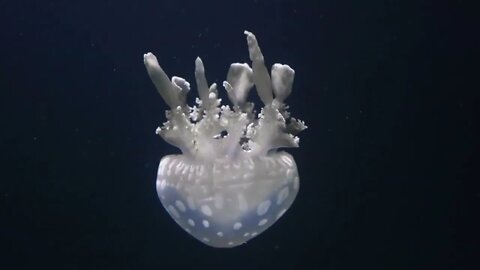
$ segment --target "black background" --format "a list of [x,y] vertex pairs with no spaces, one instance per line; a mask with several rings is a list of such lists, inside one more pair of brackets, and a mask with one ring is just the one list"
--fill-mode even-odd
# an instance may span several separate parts
[[[478,216],[480,192],[475,183],[478,136],[477,126],[478,84],[473,82],[478,73],[478,28],[474,21],[474,10],[457,1],[308,1],[180,1],[18,1],[0,1],[0,63],[1,177],[0,256],[3,269],[241,269],[479,269],[472,259],[478,256]],[[293,206],[281,220],[260,236],[243,246],[227,250],[210,248],[192,238],[173,222],[160,204],[154,187],[157,165],[162,156],[178,152],[155,135],[154,130],[163,121],[165,105],[155,90],[143,66],[143,54],[152,50],[169,75],[177,75],[193,82],[194,57],[202,56],[210,82],[222,83],[230,63],[249,61],[244,34],[245,29],[255,33],[269,65],[277,62],[289,64],[297,71],[293,93],[288,100],[293,116],[305,120],[309,128],[301,136],[301,148],[288,151],[295,156],[301,178],[301,190]]]

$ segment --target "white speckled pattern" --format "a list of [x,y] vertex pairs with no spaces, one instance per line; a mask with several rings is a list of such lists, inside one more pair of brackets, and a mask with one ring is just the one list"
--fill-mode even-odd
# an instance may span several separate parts
[[[229,166],[222,160],[212,163],[205,164],[190,160],[182,155],[172,155],[164,157],[160,163],[157,180],[157,191],[163,205],[172,218],[184,229],[188,229],[190,234],[206,244],[216,247],[233,247],[244,243],[261,233],[269,227],[291,206],[298,192],[298,187],[295,187],[295,178],[298,178],[297,169],[292,157],[287,152],[279,152],[266,157],[260,157],[247,161],[239,162],[237,167]],[[193,168],[194,174],[183,173],[183,170],[175,170],[180,165],[188,168],[185,172]],[[220,205],[215,205],[219,197],[224,202]],[[251,161],[254,165],[252,169],[248,166]],[[247,174],[251,176],[246,178],[240,176]],[[194,205],[198,207],[186,207],[186,205]],[[240,201],[238,194],[242,195]]]

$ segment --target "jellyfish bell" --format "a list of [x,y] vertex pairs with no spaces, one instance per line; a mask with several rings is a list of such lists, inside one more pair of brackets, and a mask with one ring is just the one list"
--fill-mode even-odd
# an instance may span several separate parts
[[299,188],[298,173],[292,157],[287,152],[279,152],[260,157],[249,157],[232,160],[228,159],[200,160],[181,155],[172,155],[162,158],[158,171],[157,184],[157,191],[161,201],[165,208],[178,224],[197,239],[215,247],[228,247],[242,244],[264,231],[283,215],[293,202]]
[[[233,106],[221,105],[216,84],[208,85],[202,60],[198,57],[195,62],[195,73],[197,89],[199,93],[196,106],[191,107],[186,104],[186,96],[190,89],[190,85],[184,78],[174,77],[170,80],[158,63],[157,58],[151,53],[144,54],[144,61],[149,75],[161,96],[170,108],[166,113],[167,121],[155,131],[167,142],[177,147],[182,151],[182,155],[169,155],[162,158],[158,170],[156,185],[158,195],[162,204],[175,221],[186,231],[197,239],[210,246],[217,247],[233,247],[244,243],[260,234],[273,224],[284,214],[294,201],[299,189],[299,178],[296,163],[291,155],[277,149],[287,147],[298,147],[299,139],[295,135],[306,128],[303,121],[291,117],[283,100],[290,94],[295,72],[287,65],[276,64],[272,67],[271,78],[265,66],[264,59],[255,36],[246,30],[247,40],[252,68],[247,64],[234,63],[230,67],[226,80],[223,85]],[[257,115],[253,109],[254,105],[246,100],[249,92],[254,85],[264,106]]]

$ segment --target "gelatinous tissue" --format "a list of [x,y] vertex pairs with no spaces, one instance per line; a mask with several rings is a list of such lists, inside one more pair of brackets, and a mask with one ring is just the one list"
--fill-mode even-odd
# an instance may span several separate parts
[[[186,231],[201,242],[213,247],[233,247],[243,244],[263,232],[278,220],[292,204],[299,190],[299,178],[295,161],[291,155],[277,149],[288,147],[298,147],[299,141],[297,134],[307,128],[303,121],[291,117],[284,100],[290,95],[294,78],[294,70],[287,65],[273,64],[270,75],[264,63],[264,57],[253,34],[245,30],[252,67],[245,63],[235,63],[231,65],[223,85],[233,106],[221,105],[216,84],[208,85],[202,60],[198,57],[195,62],[195,78],[198,95],[195,106],[191,107],[186,104],[186,97],[191,85],[184,79],[175,76],[170,80],[158,63],[157,58],[151,53],[144,54],[144,63],[151,79],[163,99],[170,108],[166,113],[167,121],[155,131],[167,142],[181,149],[182,155],[169,155],[162,158],[158,170],[156,188],[161,202],[173,219]],[[264,106],[260,112],[254,111],[254,104],[247,101],[247,95],[254,86]]]

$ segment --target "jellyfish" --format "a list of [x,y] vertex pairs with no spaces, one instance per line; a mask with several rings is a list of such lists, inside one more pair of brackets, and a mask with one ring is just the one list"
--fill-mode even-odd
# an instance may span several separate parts
[[[291,94],[294,77],[294,70],[286,64],[273,64],[270,75],[264,63],[264,58],[254,34],[245,31],[252,68],[246,63],[232,63],[223,86],[232,105],[221,105],[216,83],[208,85],[202,60],[198,57],[195,62],[195,77],[198,94],[195,105],[191,107],[186,104],[187,94],[190,90],[190,84],[185,79],[175,76],[170,80],[158,63],[156,56],[151,53],[144,54],[144,63],[150,77],[159,93],[169,108],[166,112],[166,122],[155,131],[168,143],[180,149],[182,154],[165,156],[161,160],[157,171],[156,188],[161,203],[173,219],[187,232],[201,242],[212,247],[229,248],[243,244],[262,233],[279,219],[292,204],[299,190],[299,176],[293,156],[279,149],[299,146],[299,139],[296,135],[307,127],[303,121],[291,117],[284,100]],[[254,85],[263,106],[258,113],[254,108],[254,104],[247,101],[247,96]]]

